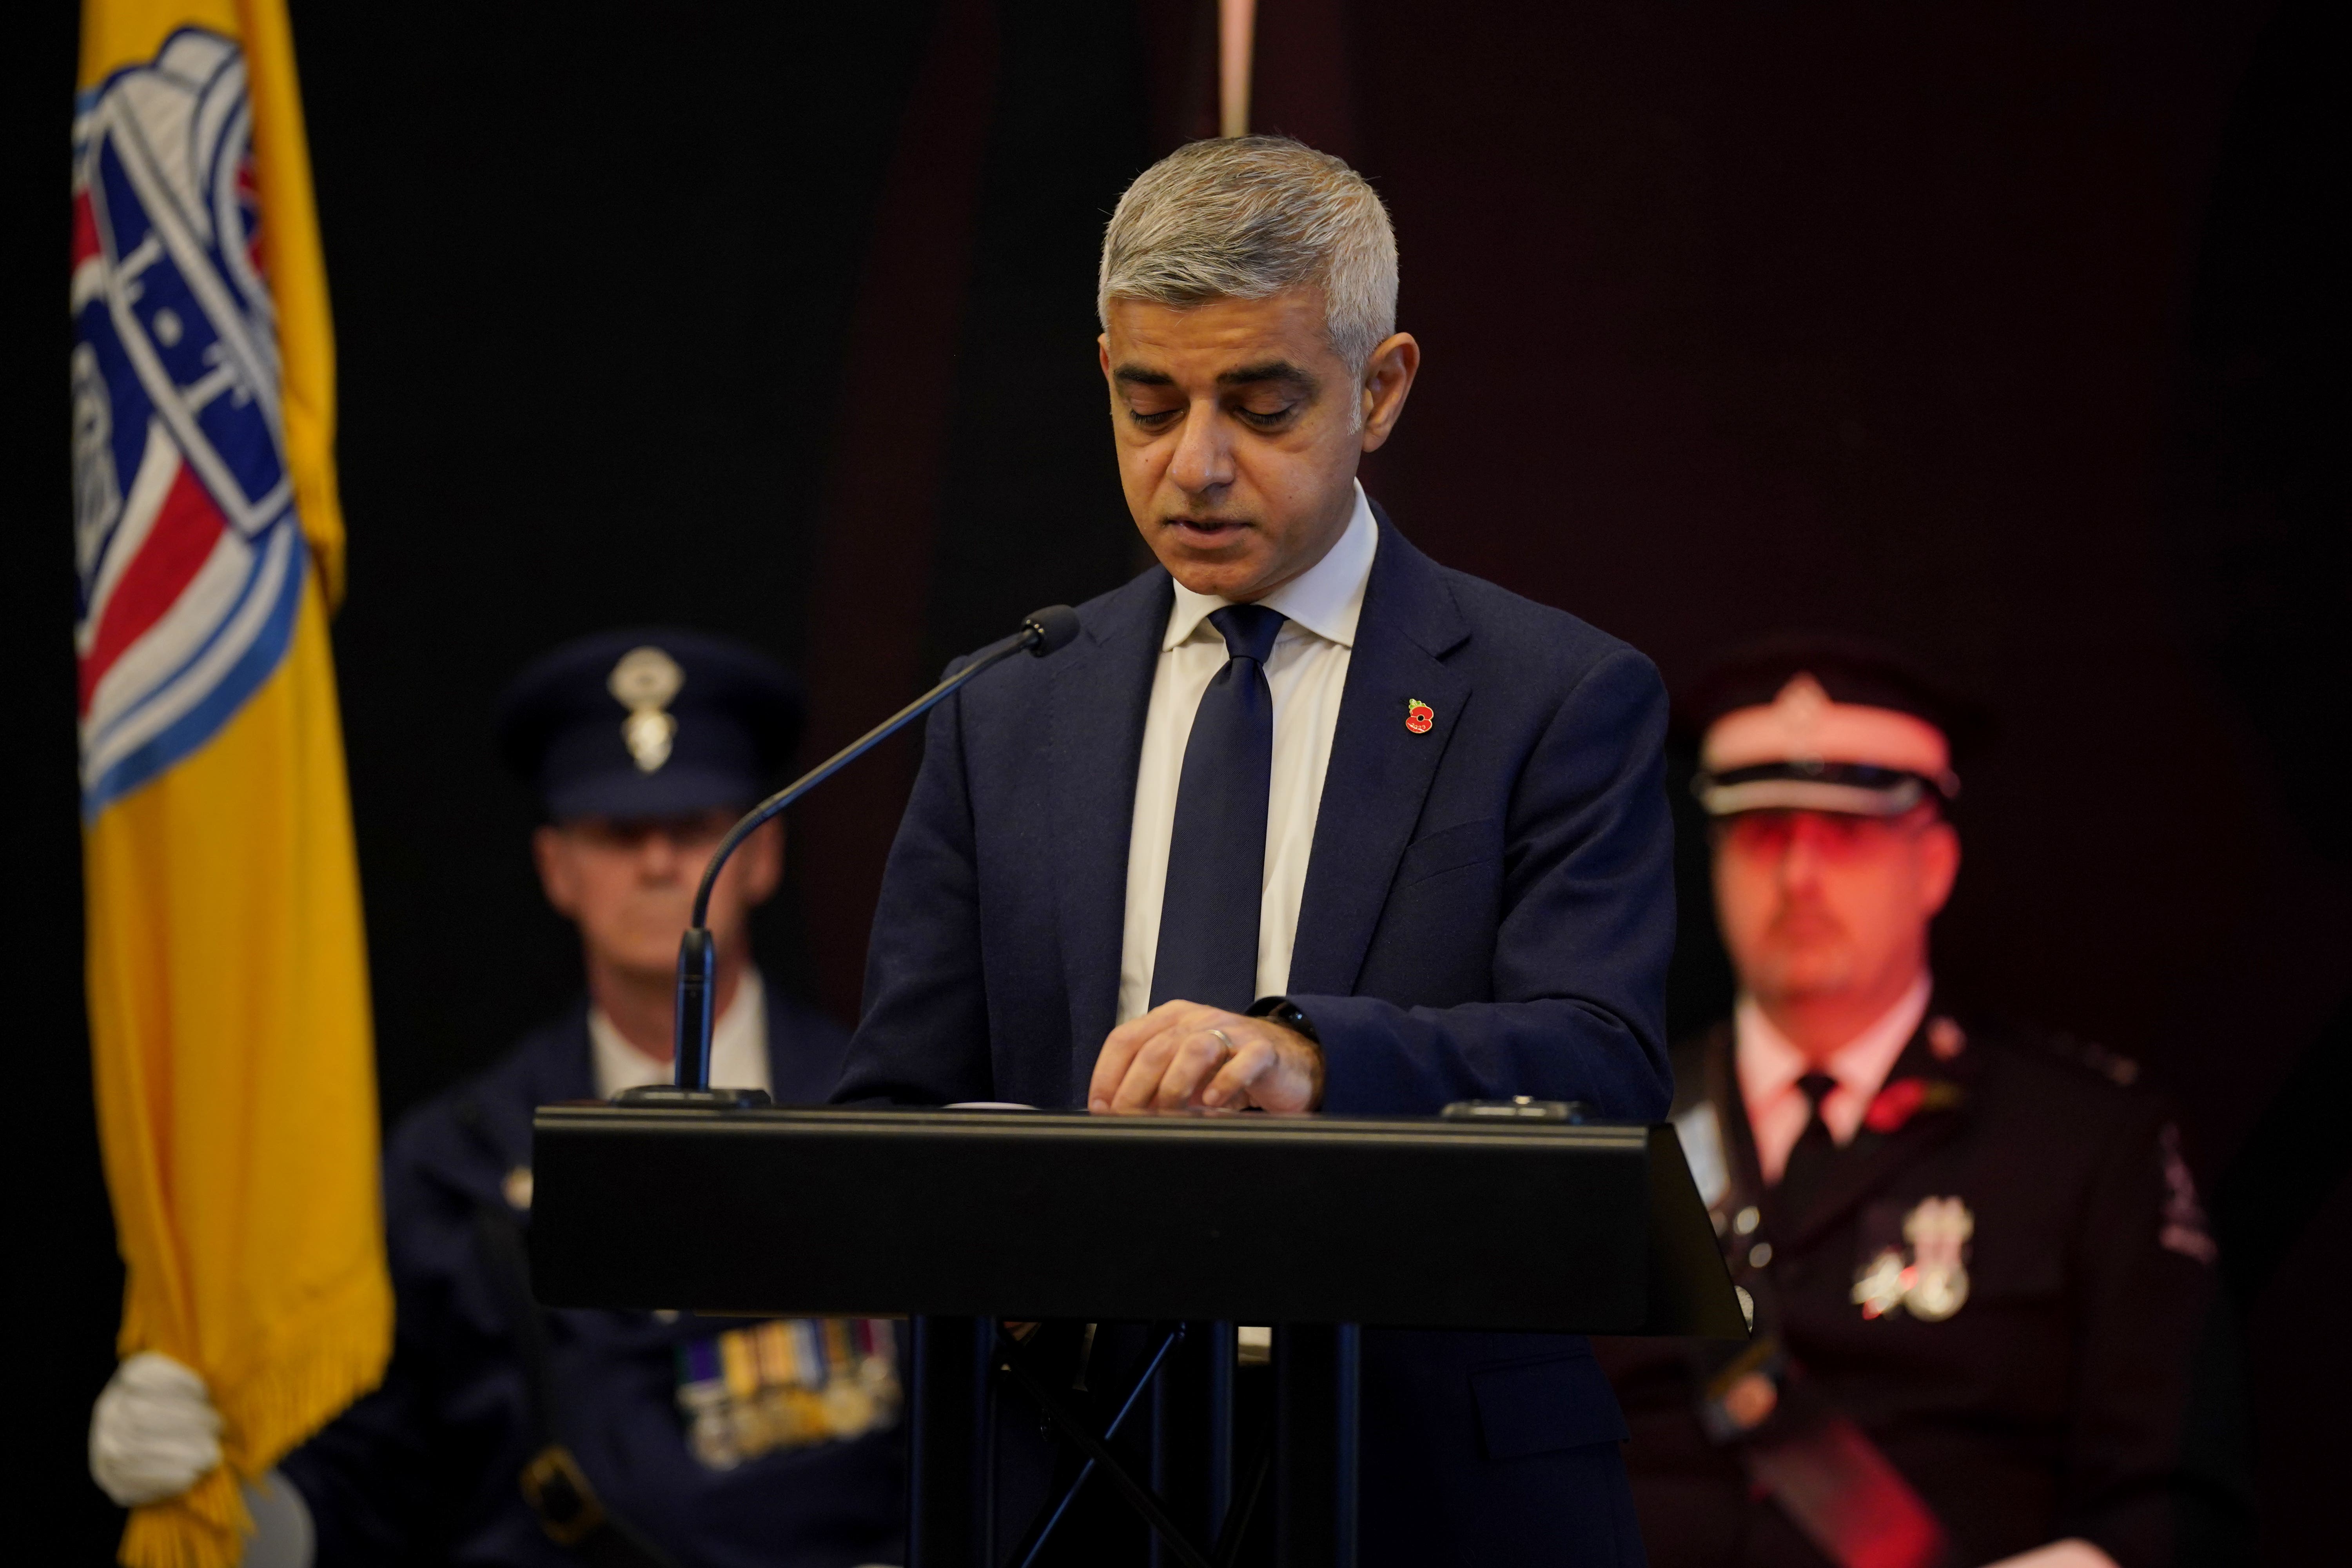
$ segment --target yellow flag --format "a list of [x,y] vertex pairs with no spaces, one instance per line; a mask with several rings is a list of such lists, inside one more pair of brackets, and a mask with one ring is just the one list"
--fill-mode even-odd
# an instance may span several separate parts
[[127,1283],[121,1352],[159,1351],[198,1370],[223,1415],[225,1466],[183,1497],[134,1512],[121,1553],[138,1568],[226,1568],[241,1556],[245,1514],[238,1490],[381,1376],[392,1330],[379,1203],[376,1105],[357,877],[326,615],[340,588],[342,536],[332,462],[332,348],[300,110],[283,0],[85,0],[72,178],[73,431],[89,1013],[100,1136]]

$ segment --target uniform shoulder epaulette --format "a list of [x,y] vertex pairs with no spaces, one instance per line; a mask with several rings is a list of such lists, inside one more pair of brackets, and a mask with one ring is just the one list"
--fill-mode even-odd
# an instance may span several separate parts
[[2143,1070],[2137,1059],[2063,1032],[2037,1032],[2032,1037],[2047,1053],[2098,1075],[2119,1087],[2130,1087],[2137,1083]]

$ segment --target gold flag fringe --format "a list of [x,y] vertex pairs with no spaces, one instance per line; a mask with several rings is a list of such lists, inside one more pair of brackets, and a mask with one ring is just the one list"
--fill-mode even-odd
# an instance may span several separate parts
[[237,1568],[253,1525],[238,1483],[259,1480],[289,1451],[381,1382],[387,1356],[393,1307],[383,1273],[363,1267],[341,1289],[315,1304],[307,1325],[284,1338],[306,1348],[276,1350],[233,1387],[215,1389],[215,1399],[224,1414],[226,1461],[184,1494],[132,1510],[117,1554],[123,1568]]

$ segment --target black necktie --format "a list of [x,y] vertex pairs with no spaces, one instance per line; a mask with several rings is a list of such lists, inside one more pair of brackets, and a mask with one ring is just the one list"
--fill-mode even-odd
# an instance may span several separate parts
[[1811,1104],[1811,1118],[1790,1152],[1779,1188],[1779,1205],[1784,1221],[1794,1221],[1801,1216],[1820,1187],[1823,1174],[1836,1152],[1836,1143],[1820,1111],[1825,1096],[1838,1086],[1836,1078],[1815,1070],[1796,1080]]
[[1237,605],[1216,610],[1207,618],[1225,640],[1229,658],[1204,690],[1185,749],[1171,835],[1150,995],[1152,1005],[1178,998],[1239,1012],[1254,1001],[1273,745],[1273,701],[1263,667],[1286,617],[1261,605]]

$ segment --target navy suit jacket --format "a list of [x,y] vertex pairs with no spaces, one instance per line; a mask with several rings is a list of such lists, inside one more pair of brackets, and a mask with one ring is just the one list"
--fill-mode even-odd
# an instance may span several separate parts
[[[1599,1117],[1654,1120],[1672,1098],[1661,1011],[1672,937],[1671,826],[1663,790],[1664,689],[1647,658],[1579,620],[1431,562],[1375,510],[1381,530],[1320,802],[1286,994],[1316,1025],[1326,1058],[1325,1111],[1336,1114],[1434,1113],[1450,1100],[1523,1095],[1582,1101]],[[928,1104],[985,1099],[1076,1108],[1116,1015],[1133,797],[1150,689],[1173,590],[1157,568],[1079,608],[1081,635],[1055,656],[992,671],[934,710],[922,767],[886,873],[869,953],[866,1009],[835,1099]],[[1391,1331],[1365,1335],[1363,1477],[1365,1562],[1639,1561],[1616,1448],[1625,1426],[1583,1341],[1560,1337]],[[1425,734],[1404,724],[1415,700],[1435,713]]]

